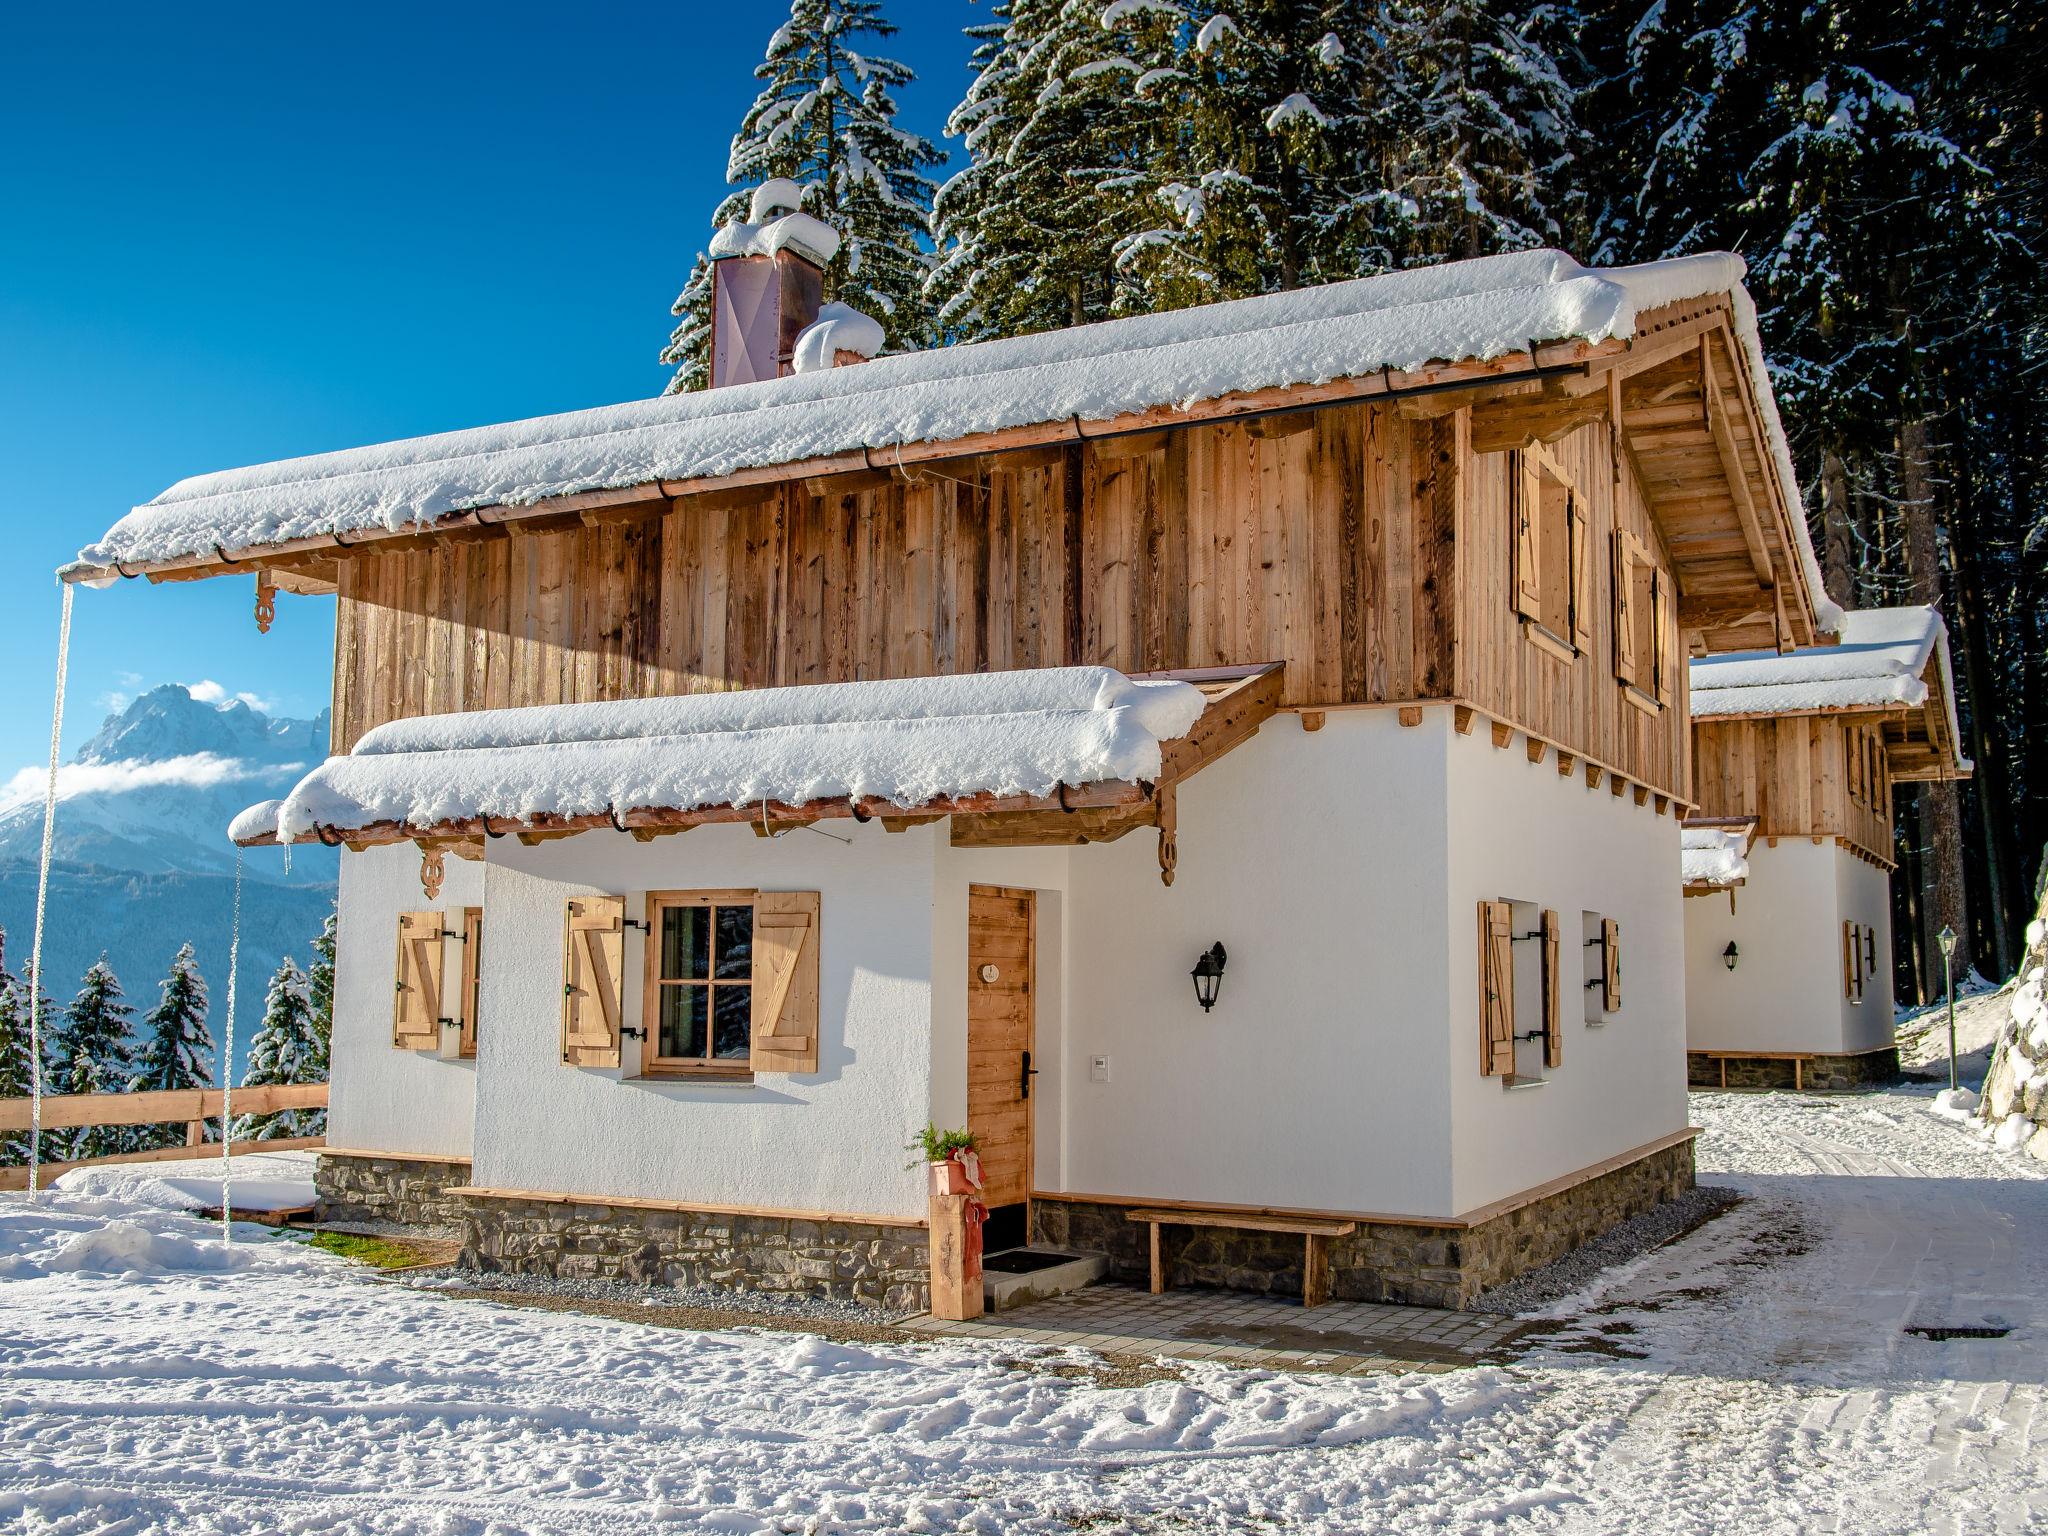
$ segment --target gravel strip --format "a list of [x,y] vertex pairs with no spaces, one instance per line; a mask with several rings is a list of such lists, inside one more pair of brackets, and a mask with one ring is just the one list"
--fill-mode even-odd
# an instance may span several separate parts
[[1701,1184],[1674,1200],[1662,1204],[1614,1228],[1566,1256],[1487,1293],[1469,1305],[1472,1311],[1514,1316],[1544,1308],[1585,1288],[1602,1270],[1648,1252],[1686,1234],[1734,1205],[1741,1197],[1727,1186]]
[[676,1287],[587,1278],[564,1278],[458,1269],[403,1282],[417,1287],[452,1293],[476,1292],[549,1298],[572,1303],[599,1303],[617,1307],[679,1310],[706,1315],[726,1314],[734,1325],[761,1318],[860,1325],[888,1325],[918,1313],[883,1308],[856,1301],[769,1292],[731,1290],[714,1287]]

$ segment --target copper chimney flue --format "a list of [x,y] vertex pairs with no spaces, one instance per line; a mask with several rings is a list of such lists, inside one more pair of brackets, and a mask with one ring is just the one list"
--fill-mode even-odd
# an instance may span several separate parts
[[797,337],[817,319],[822,301],[823,273],[841,243],[835,229],[799,209],[801,190],[793,181],[777,178],[766,182],[753,193],[749,221],[726,224],[715,233],[708,252],[714,260],[711,388],[776,378],[790,373]]

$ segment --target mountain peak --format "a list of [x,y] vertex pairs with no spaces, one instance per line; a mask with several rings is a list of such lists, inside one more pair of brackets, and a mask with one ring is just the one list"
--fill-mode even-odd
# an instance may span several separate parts
[[80,763],[160,762],[200,753],[271,763],[286,761],[317,762],[327,754],[328,711],[308,720],[272,718],[239,698],[216,704],[197,698],[185,684],[169,683],[146,690],[119,712],[109,715],[99,730],[80,749],[73,760]]

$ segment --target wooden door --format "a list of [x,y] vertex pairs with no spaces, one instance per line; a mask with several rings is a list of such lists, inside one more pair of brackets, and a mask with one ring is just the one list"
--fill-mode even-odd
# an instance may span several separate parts
[[970,887],[968,961],[968,1128],[975,1134],[983,1172],[985,1201],[992,1209],[1021,1203],[1029,1196],[1032,1169],[1031,1106],[1035,1011],[1035,892],[977,885]]

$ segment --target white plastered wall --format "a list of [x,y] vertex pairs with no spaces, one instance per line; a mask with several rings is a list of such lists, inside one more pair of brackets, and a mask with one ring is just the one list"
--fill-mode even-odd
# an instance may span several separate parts
[[[339,1148],[469,1157],[471,1149],[477,1063],[456,1058],[456,1030],[444,1029],[441,1052],[399,1050],[392,1043],[398,913],[434,909],[451,914],[445,927],[460,933],[462,909],[483,900],[484,875],[481,865],[449,856],[439,899],[426,900],[419,885],[420,854],[410,843],[341,854],[327,1143]],[[461,976],[461,945],[444,943],[442,1018],[456,1018]]]
[[[934,846],[944,823],[889,835],[877,824],[833,823],[824,832],[797,830],[769,840],[740,825],[709,826],[643,844],[627,835],[596,831],[527,849],[508,839],[490,845],[474,1180],[485,1186],[811,1212],[922,1218],[923,1185],[904,1148],[929,1115]],[[580,893],[624,894],[629,918],[642,919],[647,890],[727,887],[820,891],[820,1072],[760,1075],[749,1087],[635,1079],[640,1041],[627,1037],[622,1069],[573,1068],[560,1061],[562,926],[565,900]],[[625,934],[623,1024],[642,1027],[643,935],[629,928]]]
[[[1446,741],[1449,814],[1447,916],[1450,933],[1449,1002],[1446,1018],[1455,1214],[1462,1214],[1666,1137],[1686,1126],[1679,826],[1675,818],[1574,775],[1559,776],[1552,754],[1532,765],[1519,736],[1507,750],[1495,748],[1483,721],[1466,737],[1453,732],[1446,707],[1431,707],[1414,734],[1433,733]],[[1517,1063],[1544,1074],[1541,1086],[1511,1088],[1479,1071],[1478,902],[1508,899],[1525,915],[1554,909],[1560,917],[1562,1065],[1542,1070],[1540,1042],[1518,1049]],[[1582,995],[1585,913],[1614,917],[1620,923],[1621,1009],[1589,1024]],[[1515,943],[1518,1033],[1540,1029],[1540,940]]]
[[[1035,1132],[1040,1147],[1057,1146],[1057,1161],[1037,1169],[1041,1190],[1220,1203],[1433,1213],[1450,1203],[1448,1109],[1441,1021],[1445,990],[1443,733],[1401,729],[1387,710],[1330,714],[1323,730],[1308,734],[1293,716],[1271,719],[1256,737],[1184,783],[1178,791],[1179,872],[1172,888],[1161,885],[1152,831],[1071,851],[1065,908],[1064,1017],[1056,1084],[1043,1095]],[[1200,954],[1219,939],[1229,955],[1216,1009],[1203,1013],[1188,974]],[[1109,1057],[1109,1081],[1090,1076],[1096,1055]]]
[[[1725,894],[1692,898],[1685,902],[1688,1047],[1695,1050],[1854,1053],[1892,1044],[1890,901],[1888,876],[1835,843],[1785,837],[1774,846],[1760,839],[1749,851],[1749,877],[1736,891],[1733,913]],[[1843,923],[1853,921],[1876,929],[1877,974],[1866,976],[1860,1003],[1845,996],[1843,984]],[[1731,941],[1737,945],[1737,965],[1729,971],[1723,954]]]

